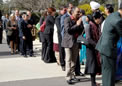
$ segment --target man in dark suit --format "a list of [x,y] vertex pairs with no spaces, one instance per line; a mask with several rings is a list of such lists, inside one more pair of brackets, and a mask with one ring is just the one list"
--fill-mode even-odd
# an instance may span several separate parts
[[60,15],[56,18],[55,22],[58,30],[58,37],[59,45],[59,49],[60,61],[61,67],[64,72],[65,70],[65,53],[64,49],[61,45],[62,40],[61,31],[62,31],[60,21],[61,21],[61,17],[66,13],[66,7],[65,6],[61,6],[60,9]]
[[29,23],[28,25],[28,15],[27,14],[23,14],[22,18],[23,16],[23,19],[21,23],[22,34],[23,44],[23,53],[24,57],[27,57],[27,46],[29,50],[29,54],[32,58],[33,55],[32,46],[30,43],[32,42],[32,38],[31,29],[28,27],[31,27]]
[[[30,32],[33,28],[34,22],[35,24],[33,17],[32,19],[32,15],[30,11],[27,11],[28,21],[28,27],[30,30]],[[32,38],[29,43],[29,47],[30,45],[32,49],[32,51],[30,55],[31,57],[34,56],[35,57],[33,54],[33,37],[31,32],[31,34]]]
[[122,35],[122,2],[121,5],[118,11],[118,12],[113,13],[106,18],[105,23],[103,27],[103,32],[101,37],[97,44],[96,49],[100,52],[102,60],[101,59],[102,69],[102,80],[103,86],[115,86],[115,73],[116,67],[117,51],[117,42]]
[[64,21],[64,34],[62,40],[62,47],[66,48],[65,49],[66,57],[66,79],[68,84],[73,84],[72,80],[77,80],[74,74],[75,70],[76,63],[79,52],[79,45],[76,41],[79,34],[81,34],[83,29],[84,29],[83,26],[81,17],[79,20],[79,17],[80,9],[76,7],[76,8],[73,9],[73,14],[69,17],[67,17]]

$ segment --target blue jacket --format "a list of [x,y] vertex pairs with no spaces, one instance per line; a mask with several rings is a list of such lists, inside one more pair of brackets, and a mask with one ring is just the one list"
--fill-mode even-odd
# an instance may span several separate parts
[[61,34],[63,38],[64,30],[64,21],[67,17],[71,16],[67,13],[62,16],[61,17],[61,22],[60,20],[61,26]]

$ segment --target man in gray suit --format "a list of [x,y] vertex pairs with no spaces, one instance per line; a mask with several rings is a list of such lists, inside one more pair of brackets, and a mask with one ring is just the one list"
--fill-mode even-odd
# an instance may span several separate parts
[[72,80],[77,80],[75,77],[74,73],[77,59],[79,52],[79,45],[76,41],[78,36],[79,35],[81,34],[84,28],[83,27],[82,21],[81,17],[79,20],[79,17],[80,9],[76,7],[76,8],[73,9],[73,12],[71,16],[66,18],[64,21],[64,34],[62,40],[62,47],[66,48],[65,49],[66,57],[66,79],[68,84],[72,84],[73,83]]
[[120,6],[120,7],[118,11],[118,12],[113,13],[106,18],[105,23],[103,28],[103,32],[101,37],[97,44],[96,49],[100,52],[101,56],[102,72],[102,80],[103,86],[115,86],[115,73],[116,67],[117,51],[117,42],[122,35],[122,2]]

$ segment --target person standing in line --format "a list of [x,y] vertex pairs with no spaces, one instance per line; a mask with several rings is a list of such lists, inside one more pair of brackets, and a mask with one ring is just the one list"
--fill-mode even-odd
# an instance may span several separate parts
[[3,32],[2,21],[1,19],[0,21],[0,44],[2,44]]
[[[28,21],[28,26],[27,26],[29,30],[30,28],[29,32],[30,30],[30,33],[33,27],[34,23],[34,19],[32,17],[31,11],[27,11]],[[29,42],[28,46],[29,45],[30,46],[30,50],[29,51],[31,50],[30,55],[30,57],[36,57],[34,56],[33,47],[33,38],[32,33],[31,34],[32,38],[28,40]]]
[[46,47],[46,52],[44,58],[44,62],[48,63],[55,62],[56,62],[55,53],[54,55],[53,46],[53,40],[54,26],[55,20],[54,16],[55,16],[56,9],[52,7],[48,8],[48,16],[46,18],[46,25],[43,33],[44,35],[45,42],[47,46]]
[[103,86],[115,86],[115,75],[116,67],[117,51],[117,43],[120,38],[121,36],[122,38],[122,4],[121,2],[120,7],[118,11],[113,13],[106,18],[105,23],[103,27],[103,30],[102,35],[96,46],[96,49],[100,52],[101,56],[102,70],[102,82]]
[[122,80],[122,37],[121,37],[117,44],[117,64],[116,68],[117,66],[116,71],[116,82],[117,82],[121,80]]
[[19,21],[20,17],[20,13],[19,10],[15,10],[15,16],[17,21]]
[[55,21],[58,31],[58,37],[59,45],[59,49],[60,63],[61,67],[64,72],[65,70],[65,53],[64,49],[61,45],[62,40],[61,31],[62,31],[60,22],[61,20],[61,18],[66,12],[67,11],[65,6],[61,6],[60,9],[59,15],[56,19]]
[[22,16],[23,19],[21,23],[22,34],[23,44],[22,43],[23,47],[23,53],[22,53],[24,57],[27,57],[27,49],[28,47],[29,55],[31,58],[33,56],[32,49],[32,45],[31,47],[30,43],[32,39],[32,36],[30,26],[30,24],[28,24],[28,16],[25,12]]
[[102,16],[101,17],[101,25],[104,20],[105,19],[102,13],[99,8],[100,8],[101,5],[97,2],[93,1],[90,2],[91,9],[93,13],[96,12],[100,12]]
[[89,16],[86,17],[91,21],[87,21],[89,22],[89,27],[87,27],[85,28],[86,38],[87,42],[88,40],[88,45],[86,45],[86,63],[85,70],[85,74],[90,74],[91,78],[91,86],[98,86],[98,84],[96,82],[96,75],[97,73],[101,73],[101,67],[99,67],[98,61],[98,59],[100,63],[100,58],[99,60],[100,56],[99,57],[98,53],[95,49],[95,47],[99,39],[100,35],[99,32],[100,34],[100,25],[101,19],[100,21],[101,16],[100,12],[94,12],[92,18],[93,16],[93,20],[92,22]]
[[64,21],[64,34],[62,40],[62,47],[66,48],[65,49],[66,59],[66,79],[68,84],[73,84],[73,80],[79,81],[78,80],[78,78],[77,80],[75,74],[75,70],[78,54],[79,56],[79,45],[76,40],[77,40],[78,34],[79,36],[82,32],[84,28],[82,23],[82,19],[80,18],[79,20],[80,13],[80,9],[76,7],[77,8],[74,8],[72,12],[73,12],[71,16],[66,18]]
[[[18,23],[19,25],[20,15],[20,11],[16,9],[15,12],[15,16],[16,20]],[[18,45],[17,46],[18,52],[20,52],[20,45],[19,47],[20,43],[20,39],[18,35],[18,40],[17,41]],[[18,33],[19,33],[19,32],[18,31]]]
[[19,34],[19,41],[20,39],[19,43],[20,55],[24,55],[23,44],[24,43],[23,36],[22,27],[22,23],[24,20],[23,21],[24,17],[22,16],[26,13],[21,13],[20,16],[20,18],[18,22]]
[[[105,14],[108,16],[112,13],[114,12],[114,8],[113,8],[112,4],[106,4],[105,7]],[[105,22],[105,20],[104,20],[101,26],[101,33],[103,31],[103,27]]]
[[7,26],[8,31],[7,32],[8,37],[10,41],[11,53],[13,56],[14,52],[16,54],[17,45],[18,41],[18,22],[17,22],[14,14],[11,14],[10,17],[10,21],[8,21]]
[[64,29],[64,20],[68,17],[72,15],[72,13],[73,5],[70,3],[67,9],[67,11],[62,17],[61,15],[61,19],[60,22],[62,31],[61,32],[62,37],[63,37]]
[[[41,55],[43,55],[41,57],[43,58],[41,58],[43,61],[46,53],[46,48],[47,46],[45,41],[43,32],[40,31],[39,34],[40,32],[39,36],[40,34],[40,39],[42,43],[42,51]],[[44,22],[45,20],[46,22],[47,12],[46,10],[43,14],[42,12],[42,15],[40,19],[40,27]]]
[[7,24],[9,20],[9,14],[6,14],[5,16],[5,20],[3,22],[3,27],[6,32],[6,37],[7,39],[6,40],[9,47],[10,43],[9,39],[7,35]]

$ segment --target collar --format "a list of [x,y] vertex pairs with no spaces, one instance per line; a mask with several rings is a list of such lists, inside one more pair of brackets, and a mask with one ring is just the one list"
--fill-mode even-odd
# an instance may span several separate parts
[[70,15],[71,20],[78,21],[74,18],[75,17],[71,15],[71,17]]

